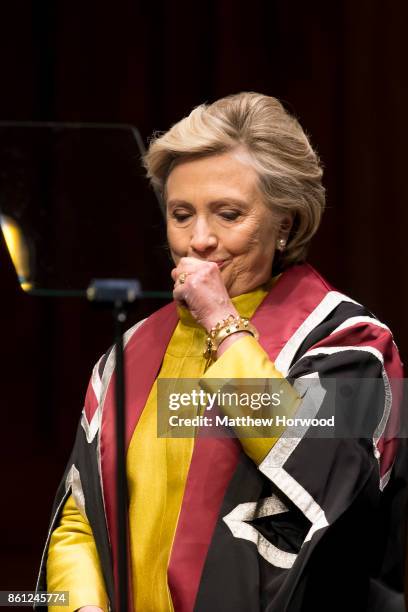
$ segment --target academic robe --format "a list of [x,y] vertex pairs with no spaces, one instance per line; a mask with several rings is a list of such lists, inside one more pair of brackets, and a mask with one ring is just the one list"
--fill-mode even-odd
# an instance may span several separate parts
[[[329,378],[379,379],[380,390],[375,402],[381,413],[371,438],[313,438],[307,431],[297,438],[281,437],[259,464],[250,459],[237,439],[221,438],[196,438],[168,570],[168,580],[176,612],[235,611],[295,612],[317,608],[335,610],[366,610],[370,577],[377,573],[382,554],[380,515],[383,490],[389,480],[396,452],[395,427],[398,411],[402,367],[390,330],[361,305],[333,289],[309,264],[301,264],[287,269],[251,318],[260,335],[259,342],[277,368],[301,392],[306,378],[322,380]],[[71,493],[87,516],[93,532],[111,605],[115,607],[114,585],[117,575],[116,507],[114,493],[114,358],[111,351],[101,361],[90,383],[74,446],[56,498],[36,589],[46,591],[45,563],[50,535],[57,524],[62,507]],[[163,355],[177,322],[177,309],[172,302],[126,333],[127,407],[127,441],[128,445],[160,366]],[[358,406],[359,415],[371,412],[370,400],[363,395]],[[318,414],[327,414],[326,397],[323,392]]]

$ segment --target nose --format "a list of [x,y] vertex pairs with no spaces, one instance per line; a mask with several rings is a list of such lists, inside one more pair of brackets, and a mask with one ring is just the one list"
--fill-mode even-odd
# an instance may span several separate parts
[[204,255],[208,252],[210,252],[216,248],[218,244],[218,238],[207,219],[203,217],[198,217],[193,227],[190,242],[190,247],[192,251],[201,255]]

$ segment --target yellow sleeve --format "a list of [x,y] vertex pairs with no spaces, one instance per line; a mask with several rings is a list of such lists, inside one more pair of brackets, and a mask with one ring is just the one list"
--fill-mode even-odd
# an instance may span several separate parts
[[72,495],[67,500],[63,509],[59,525],[52,533],[49,546],[47,562],[47,584],[48,592],[69,591],[69,606],[63,608],[59,606],[49,606],[49,610],[53,612],[70,612],[87,605],[94,605],[108,611],[108,600],[105,590],[103,577],[92,531],[89,522],[79,513]]
[[[215,363],[211,365],[201,379],[200,384],[211,392],[216,392],[220,386],[214,382],[218,379],[280,379],[279,389],[284,399],[279,408],[279,414],[290,417],[296,412],[301,400],[298,394],[277,369],[267,354],[253,336],[248,335],[239,339],[228,348]],[[273,437],[256,437],[256,427],[252,438],[250,428],[246,428],[246,436],[239,439],[245,452],[257,465],[261,463],[284,431],[283,427],[274,426],[272,430]],[[234,416],[234,409],[221,406],[222,411],[230,416]],[[251,411],[246,410],[246,415]]]

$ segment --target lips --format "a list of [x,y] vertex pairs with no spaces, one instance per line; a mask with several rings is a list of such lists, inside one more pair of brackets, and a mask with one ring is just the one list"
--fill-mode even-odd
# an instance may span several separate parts
[[222,268],[229,260],[225,259],[227,260],[221,260],[215,261],[212,263],[216,263],[218,267],[218,268]]

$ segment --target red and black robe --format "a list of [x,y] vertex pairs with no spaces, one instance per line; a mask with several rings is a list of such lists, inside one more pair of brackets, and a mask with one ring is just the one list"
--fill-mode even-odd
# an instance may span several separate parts
[[[300,438],[281,438],[258,467],[244,453],[237,438],[197,438],[194,448],[168,569],[168,582],[176,612],[251,612],[257,610],[277,612],[319,609],[365,611],[370,578],[377,572],[382,553],[380,520],[383,490],[389,480],[396,452],[395,421],[398,416],[400,387],[394,382],[402,378],[402,367],[390,330],[359,304],[335,290],[307,263],[287,269],[253,315],[252,322],[260,333],[259,341],[279,371],[295,385],[306,378],[328,378],[377,379],[380,387],[375,402],[381,413],[371,438],[315,438],[306,433]],[[46,591],[46,559],[48,542],[67,497],[78,487],[92,528],[111,605],[114,609],[117,552],[115,499],[113,358],[109,352],[100,362],[87,391],[86,403],[77,432],[75,444],[57,495],[37,588]],[[159,310],[127,333],[125,354],[127,375],[127,445],[131,438],[158,372],[167,346],[178,321],[174,302]],[[357,405],[360,416],[373,408],[363,393]],[[239,537],[246,529],[259,538]]]

